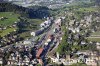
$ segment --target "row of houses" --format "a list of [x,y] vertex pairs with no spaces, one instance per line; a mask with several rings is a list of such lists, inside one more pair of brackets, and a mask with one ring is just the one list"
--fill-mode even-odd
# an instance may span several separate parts
[[[3,49],[0,49],[0,64],[4,64],[6,62],[7,64],[6,65],[18,65],[21,66],[21,65],[24,66],[24,65],[27,65],[27,66],[32,66],[37,64],[40,64],[43,65],[43,62],[41,58],[42,51],[41,50],[43,48],[37,49],[35,50],[35,48],[32,48],[32,50],[29,49],[29,47],[25,46],[16,47],[12,49],[11,48],[9,50],[5,51]],[[5,52],[8,52],[7,56],[8,56],[8,58],[4,59],[5,56],[4,54]],[[4,60],[6,60],[5,62]],[[16,49],[16,50],[15,50]],[[34,50],[34,51],[33,51]],[[9,53],[10,52],[10,53]]]
[[[80,22],[79,22],[75,20],[71,20],[68,24],[67,22],[67,27],[66,27],[68,30],[68,43],[71,44],[77,44],[83,46],[85,43],[85,45],[90,44],[95,44],[98,50],[100,49],[100,43],[98,42],[95,43],[90,41],[88,43],[85,39],[85,37],[86,37],[90,36],[86,33],[90,33],[88,32],[90,29],[91,32],[95,31],[91,29],[91,25],[93,21],[92,20],[93,16],[91,15],[89,16],[85,16],[84,19],[80,20]],[[84,63],[90,66],[97,66],[100,60],[100,53],[98,51],[94,51],[90,50],[92,51],[88,50],[84,50],[86,51],[78,51],[74,53],[72,51],[73,56],[74,56],[75,53],[76,57],[70,57],[72,56],[70,55],[66,55],[66,58],[62,57],[59,56],[59,54],[58,52],[56,56],[52,55],[54,56],[50,56],[48,57],[52,60],[51,61],[57,64],[62,64],[63,63],[65,65],[71,65],[77,63]],[[75,42],[78,41],[79,41],[81,37],[82,40],[79,42]]]
[[97,57],[97,52],[93,52],[88,50],[89,51],[82,51],[75,53],[78,54],[78,57],[71,57],[70,55],[66,55],[66,57],[64,58],[60,58],[58,53],[57,52],[56,56],[51,56],[49,57],[53,63],[60,64],[64,63],[62,64],[67,65],[71,65],[77,63],[84,63],[90,66],[97,66],[100,60],[100,56],[98,55]]
[[[43,61],[41,57],[41,55],[44,49],[42,48],[39,49],[39,48],[32,47],[34,48],[30,47],[32,43],[31,40],[32,39],[28,40],[27,40],[22,43],[26,44],[30,44],[30,46],[25,45],[27,46],[25,46],[22,44],[15,46],[14,46],[12,50],[10,48],[12,47],[7,48],[11,50],[7,51],[9,50],[5,51],[6,52],[10,55],[8,56],[7,54],[8,58],[6,60],[7,64],[5,65],[20,65],[18,66],[23,65],[29,65],[33,66],[34,64],[38,64],[38,63],[42,65],[43,65]],[[53,20],[53,18],[51,17],[46,19],[48,20],[43,23],[42,22],[42,27],[40,24],[41,29],[45,29],[49,27],[51,24]],[[1,53],[0,62],[1,64],[5,63],[2,61],[4,60],[3,57],[5,57],[3,53]],[[15,36],[13,36],[9,38],[10,40]],[[34,34],[36,36],[37,32]],[[4,50],[2,50],[4,53],[5,48]],[[31,33],[32,34],[33,36],[33,33]],[[44,27],[43,25],[44,23]],[[16,36],[15,38],[17,38]],[[33,49],[30,49],[31,48]]]

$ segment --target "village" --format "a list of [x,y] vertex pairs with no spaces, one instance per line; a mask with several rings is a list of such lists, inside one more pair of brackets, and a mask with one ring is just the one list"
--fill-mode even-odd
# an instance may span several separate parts
[[[73,50],[70,55],[68,54],[65,55],[65,54],[60,55],[58,52],[54,51],[53,51],[49,54],[48,55],[51,60],[51,62],[55,63],[59,65],[60,64],[62,64],[66,66],[66,65],[70,65],[78,63],[84,63],[89,66],[99,66],[100,58],[100,52],[96,50],[100,50],[100,42],[88,41],[87,40],[88,37],[89,39],[91,34],[89,33],[95,32],[100,30],[100,26],[99,26],[100,24],[99,19],[99,17],[96,17],[95,19],[98,24],[99,24],[98,26],[96,25],[95,24],[94,30],[90,28],[92,23],[92,21],[91,21],[93,17],[92,16],[92,15],[88,16],[85,16],[83,21],[82,19],[81,22],[79,22],[75,21],[75,19],[70,21],[70,22],[66,24],[66,30],[68,30],[68,34],[67,34],[68,36],[67,41],[70,45],[74,45],[78,47],[73,48],[72,50]],[[79,50],[79,48],[76,48],[79,47],[77,45],[85,46],[85,47],[83,48],[87,50]],[[100,36],[91,36],[97,38]],[[94,48],[93,47],[90,49],[89,49],[93,44]],[[87,47],[85,45],[89,45],[87,44],[91,44]],[[78,43],[77,40],[80,40]],[[80,48],[82,49],[82,47]]]
[[[91,19],[92,17],[92,15],[85,17],[83,21],[82,19],[81,22],[76,22],[75,19],[70,22],[66,24],[66,30],[68,30],[68,38],[67,40],[69,44],[71,44],[78,45],[76,44],[83,45],[90,44],[94,46],[96,46],[96,48],[90,48],[94,50],[93,51],[91,50],[87,50],[77,51],[77,49],[76,47],[72,53],[71,51],[72,57],[71,55],[61,56],[60,56],[58,52],[55,51],[55,47],[57,48],[58,45],[56,44],[59,44],[62,39],[63,41],[62,36],[63,34],[61,28],[62,30],[61,26],[63,22],[62,22],[65,18],[63,17],[56,20],[53,19],[53,17],[49,18],[48,17],[46,22],[45,20],[45,22],[40,24],[41,27],[42,28],[34,32],[29,33],[34,37],[35,37],[41,34],[47,30],[47,33],[43,35],[42,35],[41,39],[38,40],[37,45],[35,41],[36,40],[30,39],[26,40],[23,42],[18,45],[18,44],[14,46],[15,45],[11,45],[10,47],[3,49],[1,48],[0,56],[1,58],[0,63],[3,64],[3,61],[7,63],[7,65],[29,65],[31,66],[39,63],[40,64],[42,65],[46,63],[44,60],[43,58],[46,57],[51,59],[51,62],[59,64],[70,65],[77,63],[86,63],[88,65],[97,66],[98,63],[99,65],[100,57],[99,50],[98,52],[94,49],[98,48],[96,49],[100,50],[100,44],[99,42],[95,42],[89,41],[91,42],[86,41],[86,38],[89,37],[90,34],[88,34],[89,29],[89,27],[91,32],[95,32],[96,29],[98,31],[100,29],[99,26],[94,26],[99,28],[94,29],[94,30],[90,28],[90,27],[92,23]],[[7,53],[8,60],[4,60],[5,57],[4,56],[8,51],[9,53],[8,55]],[[85,30],[84,29],[83,33],[79,33],[82,31],[82,26]],[[48,53],[53,53],[51,52],[55,53],[55,55],[50,54]],[[80,40],[80,42],[79,43],[75,40]],[[98,17],[96,19],[97,21],[98,23],[99,21],[97,19]],[[46,55],[48,56],[45,56],[45,54],[46,52],[47,53]],[[74,33],[74,37],[73,35]],[[31,51],[30,49],[31,47]],[[44,61],[45,63],[43,63]],[[53,26],[50,26],[51,25]]]
[[[87,4],[83,6],[70,6],[66,7],[56,10],[56,9],[51,11],[52,15],[46,16],[48,15],[42,16],[44,18],[38,19],[40,18],[35,18],[33,19],[28,17],[24,17],[22,16],[27,16],[27,14],[21,15],[22,14],[11,12],[0,12],[0,66],[100,66],[100,14],[99,7],[97,6],[91,6],[91,4]],[[26,9],[26,13],[28,13],[27,11]],[[40,13],[37,15],[41,15]],[[39,8],[42,9],[42,7]],[[24,8],[21,9],[24,10]],[[33,16],[33,14],[30,15]],[[43,15],[45,14],[44,12]]]
[[[61,24],[61,19],[58,19],[56,23],[56,20],[55,23],[52,25],[53,19],[53,17],[49,18],[51,19],[47,18],[47,21],[46,21],[40,25],[41,27],[41,29],[36,31],[37,32],[31,32],[30,34],[34,37],[40,35],[38,34],[42,34],[46,29],[47,31],[47,32],[46,36],[41,37],[41,38],[37,43],[36,45],[35,42],[36,44],[35,40],[33,40],[33,38],[23,41],[21,45],[21,42],[18,46],[18,42],[16,45],[10,45],[6,47],[1,48],[1,61],[0,59],[1,63],[2,64],[3,64],[3,60],[6,64],[7,62],[7,65],[17,65],[15,64],[22,65],[28,65],[30,62],[31,65],[34,64],[40,63],[42,66],[43,62],[43,59],[40,58],[41,54],[46,55],[42,53],[45,52],[43,53],[47,53],[47,51],[49,48],[49,44],[53,41],[54,37],[52,33],[53,31],[53,33],[61,30],[60,26]],[[4,57],[7,52],[6,58]],[[22,59],[25,57],[27,59]],[[53,26],[51,27],[50,25],[51,25]],[[29,49],[32,48],[32,50]],[[8,59],[9,60],[6,59],[7,57]],[[51,28],[49,28],[50,26]],[[30,52],[31,50],[31,54]],[[9,51],[9,55],[8,53]],[[56,26],[57,25],[59,26]],[[45,42],[47,43],[44,43]],[[5,59],[5,62],[4,60]]]

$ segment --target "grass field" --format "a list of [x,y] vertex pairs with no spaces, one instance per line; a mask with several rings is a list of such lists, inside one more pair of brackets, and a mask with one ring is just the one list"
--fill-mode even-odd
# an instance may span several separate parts
[[96,32],[91,34],[92,35],[100,35],[100,31]]
[[95,41],[100,42],[100,31],[97,32],[93,33],[92,33],[90,37],[86,38],[90,41]]
[[100,38],[86,38],[90,41],[93,41],[100,42]]
[[28,19],[29,21],[34,23],[35,24],[40,24],[46,20],[36,19]]
[[31,37],[31,36],[30,32],[24,32],[20,34],[19,33],[20,37],[21,37],[25,39]]
[[98,31],[93,33],[92,33],[90,37],[88,37],[86,38],[90,41],[93,41],[100,42],[100,31]]
[[98,8],[96,7],[89,7],[85,8],[87,7],[81,7],[83,8],[79,8],[75,10],[74,9],[75,17],[80,20],[83,18],[83,15],[84,17],[83,13],[94,12],[98,11]]
[[8,28],[8,29],[1,31],[0,32],[0,36],[2,37],[8,34],[8,33],[12,32],[17,28]]
[[[38,19],[28,19],[28,20],[31,24],[38,25],[38,26],[37,29],[35,26],[33,31],[32,29],[33,32],[36,28],[37,30],[38,27],[39,30],[39,26],[43,21],[44,23],[44,20]],[[31,37],[30,31],[27,31],[19,34],[20,36],[21,37],[25,39]],[[28,28],[29,30],[31,29],[29,28]]]
[[3,17],[7,18],[6,19],[0,20],[0,25],[3,26],[7,26],[11,25],[16,21],[18,20],[19,15],[17,14],[12,13],[14,12],[0,12],[0,18]]
[[[14,24],[14,22],[18,21],[18,18],[20,15],[19,14],[16,14],[12,12],[0,12],[0,26],[2,26],[2,27],[10,26]],[[40,19],[29,19],[27,18],[27,19],[33,27],[32,28],[34,28],[34,31],[35,29],[40,28],[36,26],[39,26],[41,23],[45,21]],[[5,30],[0,31],[0,35],[2,37],[8,34],[8,33],[13,32],[14,30],[18,28],[8,28]],[[27,32],[24,32],[18,35],[20,35],[20,37],[23,37],[23,38],[29,38],[30,37],[30,32],[27,31]],[[24,29],[27,30],[27,28]],[[28,29],[31,30],[31,28]],[[1,19],[3,17],[3,19]],[[37,27],[37,28],[36,27]],[[32,30],[33,30],[33,29]]]
[[97,8],[93,7],[89,7],[87,8],[79,8],[78,11],[85,12],[89,12],[94,11],[92,12],[97,11]]

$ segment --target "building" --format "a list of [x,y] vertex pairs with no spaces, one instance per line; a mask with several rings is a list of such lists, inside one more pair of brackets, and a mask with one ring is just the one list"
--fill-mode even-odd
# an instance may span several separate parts
[[95,59],[87,58],[86,57],[86,62],[85,63],[90,66],[97,66],[97,63]]
[[42,48],[40,48],[37,53],[36,56],[37,58],[41,58],[40,57],[44,49]]

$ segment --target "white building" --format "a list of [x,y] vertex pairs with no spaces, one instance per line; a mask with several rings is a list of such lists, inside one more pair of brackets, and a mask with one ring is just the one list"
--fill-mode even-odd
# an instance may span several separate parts
[[97,66],[97,62],[93,59],[89,58],[86,58],[86,62],[85,63],[90,66]]

